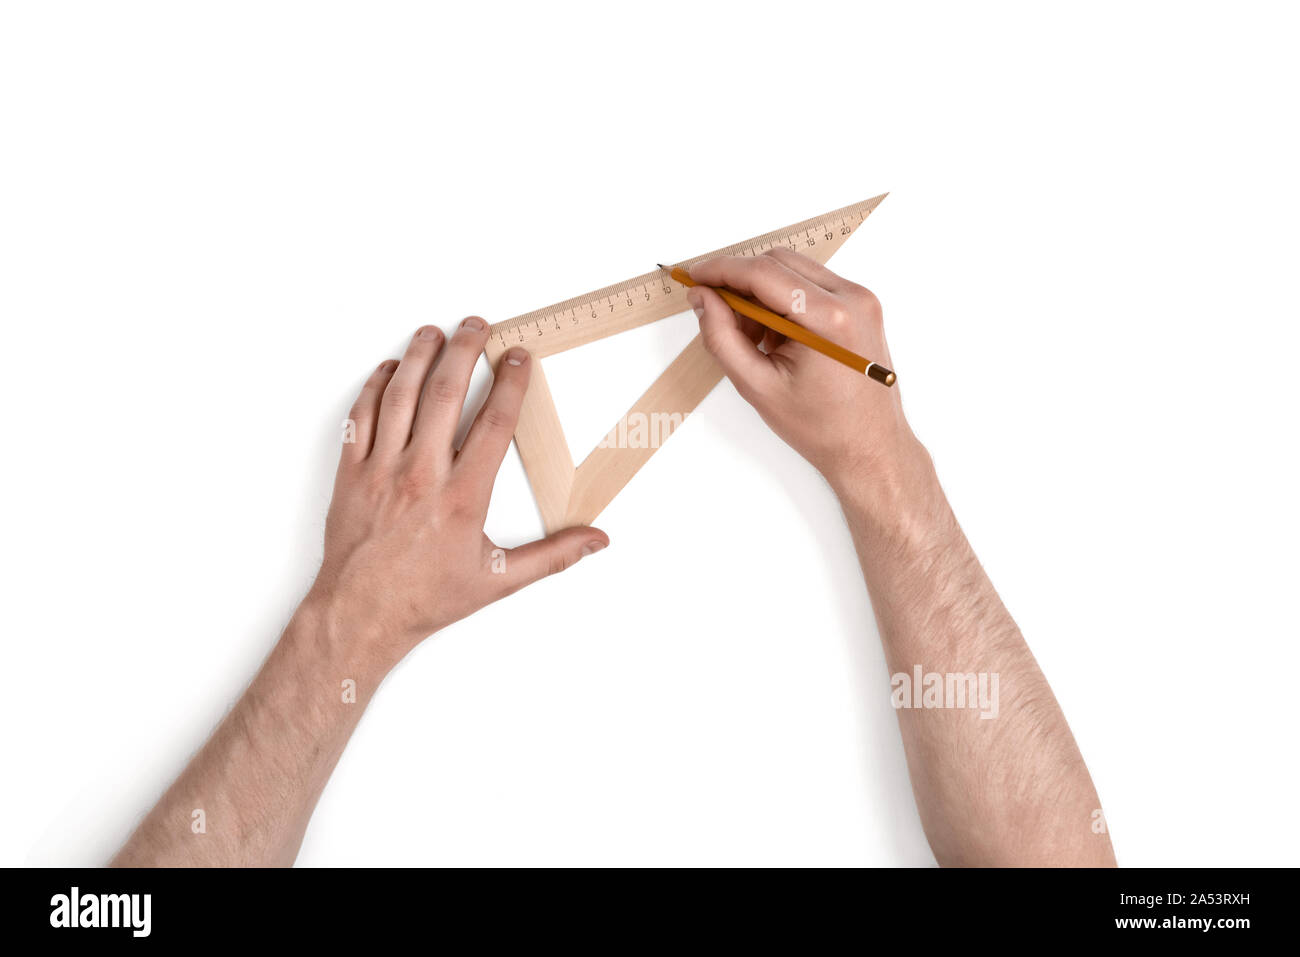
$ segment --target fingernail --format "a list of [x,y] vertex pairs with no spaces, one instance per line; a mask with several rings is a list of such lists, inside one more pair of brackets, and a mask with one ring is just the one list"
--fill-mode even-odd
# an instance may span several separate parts
[[605,547],[605,544],[599,541],[592,541],[585,545],[581,552],[581,557],[585,557],[593,554],[601,550]]
[[514,366],[520,366],[525,362],[528,356],[527,351],[517,347],[509,350],[505,355],[505,359],[508,364]]
[[397,360],[388,359],[381,363],[378,368],[378,371],[385,373],[391,372],[395,370],[398,364]]
[[417,338],[424,340],[433,340],[438,338],[441,334],[441,330],[433,326],[423,326],[417,333]]
[[483,320],[477,317],[470,317],[462,321],[461,328],[472,331],[482,331],[485,327]]
[[692,306],[697,317],[702,317],[704,310],[699,293],[692,289],[687,294],[688,303]]

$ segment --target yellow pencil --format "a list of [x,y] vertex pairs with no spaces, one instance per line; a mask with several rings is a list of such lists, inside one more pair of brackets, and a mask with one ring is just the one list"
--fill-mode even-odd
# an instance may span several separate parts
[[[847,349],[833,343],[812,331],[753,302],[725,288],[709,286],[736,312],[753,320],[768,328],[805,345],[861,373],[887,387],[893,386],[897,378],[894,372]],[[693,280],[687,272],[679,267],[668,267],[657,263],[661,269],[669,270],[671,278],[686,286],[704,285]]]

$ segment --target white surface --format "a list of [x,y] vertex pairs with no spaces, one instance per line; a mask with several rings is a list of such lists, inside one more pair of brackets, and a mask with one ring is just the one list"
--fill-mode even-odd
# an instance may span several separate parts
[[[1285,5],[1091,4],[1067,15],[1054,6],[697,5],[423,4],[6,4],[0,14],[0,306],[4,414],[0,862],[103,862],[236,697],[314,574],[341,419],[364,375],[426,320],[449,325],[473,311],[495,320],[888,189],[892,194],[832,265],[879,292],[911,421],[933,452],[962,522],[1060,698],[1102,796],[1122,864],[1297,864],[1294,676],[1297,672],[1297,176],[1295,18]],[[548,863],[931,864],[908,785],[875,628],[837,507],[826,488],[723,383],[600,519],[614,543],[602,554],[445,632],[405,661],[375,700],[320,803],[300,857],[301,864]],[[592,414],[596,438],[627,404],[611,392],[580,392],[601,365],[634,359],[618,350],[555,374],[567,416]],[[498,483],[488,530],[511,545],[538,534],[540,522],[513,452]],[[643,356],[630,373],[632,395],[656,372]]]

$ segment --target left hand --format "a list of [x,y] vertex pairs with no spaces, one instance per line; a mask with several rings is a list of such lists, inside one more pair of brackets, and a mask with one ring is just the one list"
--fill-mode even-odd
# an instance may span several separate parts
[[383,362],[369,378],[349,415],[355,429],[354,441],[345,442],[326,525],[324,561],[306,603],[325,610],[332,621],[343,623],[345,633],[376,644],[375,650],[390,666],[431,633],[528,584],[566,568],[609,543],[604,532],[588,527],[569,528],[539,541],[511,549],[498,549],[482,531],[494,480],[513,435],[534,360],[524,349],[512,348],[502,357],[489,395],[458,453],[453,444],[472,372],[488,338],[487,322],[470,316],[449,339],[435,326],[418,329],[402,359]]

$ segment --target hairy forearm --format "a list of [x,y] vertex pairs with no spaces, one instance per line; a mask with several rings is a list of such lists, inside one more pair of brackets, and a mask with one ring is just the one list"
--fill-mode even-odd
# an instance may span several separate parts
[[120,865],[288,865],[294,861],[314,807],[363,710],[385,674],[427,635],[543,577],[569,567],[609,543],[603,531],[579,526],[512,549],[499,549],[482,531],[494,479],[512,439],[533,364],[527,351],[512,347],[497,361],[492,388],[462,444],[455,441],[471,376],[488,339],[488,323],[471,315],[450,336],[430,324],[416,330],[401,360],[382,361],[371,373],[345,420],[339,466],[326,525],[323,562],[314,587],[244,696],[112,861]]
[[[1094,811],[1100,807],[1090,776],[1061,711],[1031,652],[966,540],[940,488],[928,455],[917,444],[883,484],[862,475],[833,480],[851,529],[875,612],[890,674],[908,676],[894,690],[908,705],[897,711],[912,782],[924,829],[940,865],[1103,865],[1115,862],[1107,835],[1093,832]],[[914,695],[911,685],[919,669],[922,675],[977,675],[994,700],[960,707],[939,692],[938,707]]]
[[373,646],[351,631],[327,601],[310,598],[301,606],[254,680],[208,742],[151,811],[111,863],[116,866],[168,866],[291,865],[297,855],[310,815],[364,708],[386,670],[376,655],[360,650]]

